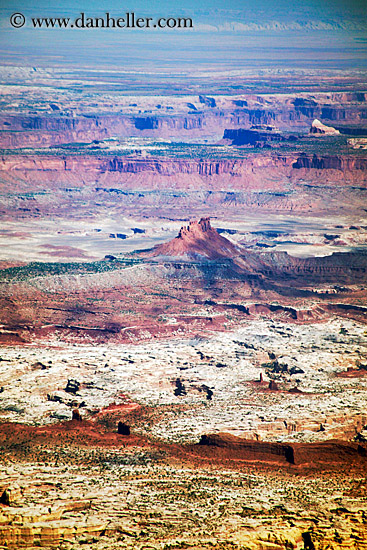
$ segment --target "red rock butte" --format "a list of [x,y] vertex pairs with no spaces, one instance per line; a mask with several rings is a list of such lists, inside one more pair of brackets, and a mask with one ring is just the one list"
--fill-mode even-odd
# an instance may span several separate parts
[[213,260],[223,258],[231,258],[238,256],[239,252],[236,246],[227,239],[219,234],[211,225],[209,218],[201,218],[200,221],[191,221],[188,226],[181,227],[178,236],[167,243],[160,244],[153,248],[150,255],[156,256],[160,255],[165,256],[182,256],[187,255],[191,257],[202,256]]

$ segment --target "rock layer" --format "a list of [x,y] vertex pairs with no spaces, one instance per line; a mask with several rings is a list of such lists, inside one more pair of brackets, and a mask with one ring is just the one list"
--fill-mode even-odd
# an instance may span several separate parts
[[234,459],[252,461],[260,461],[264,463],[273,462],[298,466],[335,465],[354,463],[358,462],[367,464],[367,446],[362,444],[334,440],[330,440],[326,442],[305,444],[298,443],[286,444],[247,440],[228,434],[220,433],[218,434],[203,435],[199,443],[200,454],[202,453],[201,449],[206,447],[220,450],[220,454],[223,454],[229,458]]

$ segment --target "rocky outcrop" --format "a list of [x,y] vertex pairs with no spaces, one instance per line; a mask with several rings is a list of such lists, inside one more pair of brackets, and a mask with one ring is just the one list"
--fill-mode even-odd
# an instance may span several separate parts
[[23,518],[18,509],[12,509],[6,514],[2,514],[0,529],[0,543],[6,547],[15,550],[21,548],[41,547],[42,548],[53,548],[60,547],[64,540],[68,540],[83,536],[93,536],[98,537],[103,533],[107,526],[108,522],[99,520],[97,517],[89,517],[86,521],[76,520],[64,519],[63,515],[74,510],[78,512],[84,509],[89,509],[91,505],[91,501],[80,501],[76,500],[68,505],[60,505],[47,512],[43,510],[32,510],[32,514],[25,515]]
[[212,108],[216,107],[216,103],[215,99],[204,95],[199,95],[199,102],[211,108]]
[[310,134],[317,135],[315,136],[324,135],[328,136],[333,135],[339,135],[340,131],[330,126],[327,126],[322,123],[317,119],[315,119],[312,123],[310,130]]
[[82,421],[82,417],[80,412],[79,409],[74,409],[72,412],[72,420],[74,420],[78,422],[80,422]]
[[129,436],[131,432],[130,427],[130,426],[125,423],[121,421],[119,421],[117,430],[118,434],[126,436]]
[[141,130],[151,130],[156,129],[159,127],[159,123],[157,118],[153,117],[140,117],[134,119],[134,125],[136,129]]
[[229,240],[222,236],[214,229],[211,226],[209,218],[203,218],[198,222],[194,221],[190,222],[188,226],[181,227],[178,236],[170,242],[155,246],[148,254],[150,256],[170,256],[174,257],[187,256],[194,258],[203,257],[213,260],[223,258],[235,258],[238,254],[238,249]]
[[79,391],[80,385],[80,384],[77,380],[71,379],[69,379],[65,388],[65,391],[69,393],[75,394]]
[[179,378],[178,377],[175,381],[175,384],[174,395],[179,396],[183,396],[187,394],[186,388],[185,387],[181,379]]
[[285,138],[280,132],[276,131],[271,127],[267,127],[264,129],[252,129],[254,128],[246,129],[242,128],[233,130],[228,129],[224,130],[223,141],[231,141],[231,145],[240,146],[244,145],[258,147],[269,147],[273,143],[277,143],[290,140],[293,141],[298,138],[294,136],[291,138]]
[[234,460],[259,461],[267,463],[275,462],[297,466],[315,466],[339,464],[367,463],[367,446],[363,443],[332,440],[316,443],[277,443],[243,439],[226,433],[216,433],[218,434],[203,435],[195,449],[201,449],[199,454],[203,454],[202,449],[213,449],[214,453],[218,450],[220,455],[227,456]]
[[3,491],[0,497],[0,503],[6,506],[16,506],[21,496],[21,491],[19,487],[6,487]]
[[217,433],[219,434],[202,435],[198,445],[200,447],[208,447],[228,451],[233,458],[243,459],[251,461],[261,460],[263,462],[277,462],[294,464],[294,452],[291,445],[275,443],[263,442],[242,439],[227,433]]

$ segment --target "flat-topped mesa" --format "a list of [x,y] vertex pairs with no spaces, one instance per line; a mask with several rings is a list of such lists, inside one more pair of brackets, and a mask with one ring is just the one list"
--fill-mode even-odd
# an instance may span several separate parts
[[340,134],[340,131],[330,126],[327,126],[317,119],[315,119],[312,123],[310,130],[310,134],[323,135],[336,135]]
[[219,234],[211,225],[209,218],[201,218],[200,221],[192,221],[186,226],[181,227],[178,236],[168,242],[155,246],[149,253],[150,256],[169,256],[176,257],[183,256],[196,257],[201,256],[209,259],[232,258],[238,256],[239,252],[236,246],[227,239]]

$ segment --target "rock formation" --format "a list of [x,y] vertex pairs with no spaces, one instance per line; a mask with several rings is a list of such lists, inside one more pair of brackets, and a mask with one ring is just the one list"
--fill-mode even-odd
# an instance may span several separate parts
[[72,420],[75,420],[79,422],[82,421],[82,417],[79,410],[78,409],[74,409],[72,413]]
[[69,379],[68,380],[67,385],[65,389],[66,392],[70,393],[75,394],[78,392],[80,385],[80,384],[77,380]]
[[275,381],[271,380],[269,384],[269,389],[274,391],[278,391],[279,389],[278,385]]
[[175,382],[175,386],[174,395],[178,396],[182,396],[187,394],[186,389],[180,378],[177,378]]
[[183,256],[188,256],[192,258],[196,258],[201,257],[213,260],[223,258],[235,258],[239,253],[237,247],[211,227],[209,218],[201,218],[199,222],[194,221],[190,222],[188,226],[181,227],[178,236],[167,243],[162,244],[153,248],[150,254],[152,256],[172,256],[176,257]]
[[305,444],[301,443],[284,443],[250,440],[242,438],[226,433],[204,434],[196,446],[191,446],[190,450],[195,450],[200,454],[206,454],[212,456],[216,454],[229,456],[233,459],[246,460],[250,461],[257,460],[264,462],[277,462],[281,464],[291,464],[296,466],[305,465],[336,464],[366,463],[367,457],[367,450],[365,444],[361,443],[330,440],[323,442]]
[[10,506],[11,502],[12,502],[11,495],[11,490],[9,489],[5,489],[2,494],[0,498],[0,503],[5,505]]
[[118,424],[118,430],[117,428],[118,434],[122,435],[129,436],[131,432],[130,427],[130,426],[121,421],[119,421]]
[[317,119],[315,119],[312,123],[310,130],[310,134],[321,135],[336,135],[340,134],[340,131],[330,126],[327,126],[322,123]]
[[211,108],[217,107],[216,106],[216,102],[214,98],[208,97],[204,95],[199,95],[199,102]]
[[239,128],[241,129],[225,129],[223,137],[224,142],[230,141],[232,145],[240,146],[245,145],[257,147],[270,147],[269,143],[276,142],[281,142],[289,140],[294,142],[297,138],[295,136],[285,137],[278,131],[276,131],[274,127],[258,125],[249,129]]

